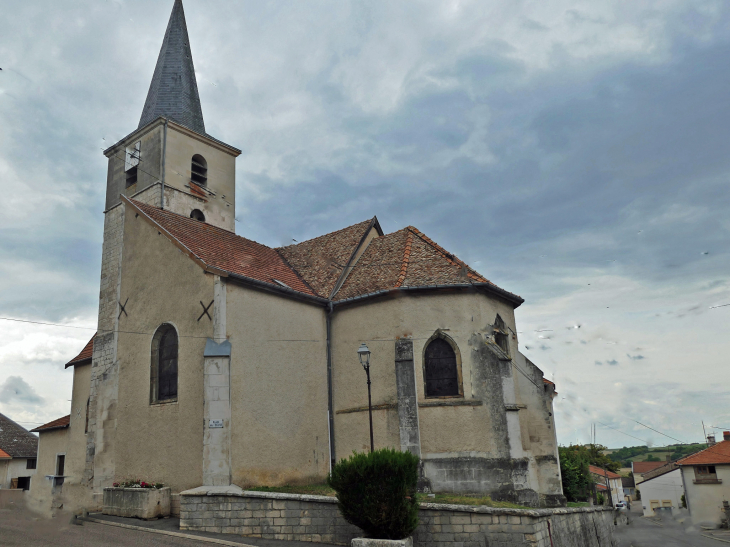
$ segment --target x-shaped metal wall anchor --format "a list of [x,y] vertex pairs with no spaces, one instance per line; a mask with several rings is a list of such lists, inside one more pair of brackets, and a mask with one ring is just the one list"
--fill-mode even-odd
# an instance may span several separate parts
[[119,320],[121,317],[122,313],[124,313],[124,315],[128,317],[125,307],[127,305],[129,298],[127,298],[124,304],[121,304],[121,302],[119,302],[120,309],[118,317]]
[[212,318],[208,312],[208,311],[215,301],[213,299],[207,307],[202,303],[204,302],[200,301],[201,306],[203,307],[203,311],[197,320],[199,322],[205,314],[212,322]]

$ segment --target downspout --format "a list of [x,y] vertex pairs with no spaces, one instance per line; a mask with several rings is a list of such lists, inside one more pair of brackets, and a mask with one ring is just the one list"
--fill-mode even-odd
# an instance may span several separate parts
[[160,208],[164,210],[164,197],[166,162],[166,145],[167,135],[168,121],[166,117],[165,119],[163,134],[163,139],[162,162],[161,191],[160,200]]
[[328,301],[328,310],[326,315],[327,359],[327,376],[328,398],[328,427],[329,437],[330,459],[330,471],[335,464],[335,456],[333,406],[333,391],[332,368],[331,330],[331,319],[334,311],[334,307],[332,301]]

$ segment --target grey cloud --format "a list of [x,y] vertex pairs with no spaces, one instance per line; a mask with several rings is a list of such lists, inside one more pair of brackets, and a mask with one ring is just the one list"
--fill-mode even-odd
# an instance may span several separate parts
[[603,362],[601,361],[596,360],[594,363],[596,364],[594,365],[603,365]]
[[18,376],[9,376],[3,384],[0,384],[0,402],[8,404],[15,404],[38,405],[44,403],[44,399],[38,395],[32,387],[22,378]]
[[645,356],[641,355],[642,354],[633,355],[627,354],[627,357],[632,360],[636,361],[645,359]]
[[607,360],[606,362],[608,365],[615,366],[619,364],[620,363],[616,360]]

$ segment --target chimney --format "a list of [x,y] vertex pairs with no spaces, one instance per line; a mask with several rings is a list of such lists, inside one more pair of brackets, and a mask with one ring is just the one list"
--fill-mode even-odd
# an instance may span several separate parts
[[713,434],[707,436],[707,443],[708,447],[713,446],[716,444],[715,437],[715,435]]
[[730,431],[724,431],[723,433],[724,441],[730,441]]

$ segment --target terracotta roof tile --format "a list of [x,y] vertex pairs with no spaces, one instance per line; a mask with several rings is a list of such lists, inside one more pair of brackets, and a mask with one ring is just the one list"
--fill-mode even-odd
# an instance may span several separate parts
[[0,450],[0,459],[11,459],[12,457],[6,452],[1,449]]
[[239,236],[232,232],[165,210],[155,208],[134,200],[129,200],[158,225],[193,253],[196,257],[207,265],[223,271],[243,276],[278,287],[280,282],[294,290],[309,295],[317,295],[298,274],[274,249]]
[[642,462],[632,462],[632,469],[633,473],[643,474],[647,472],[662,466],[666,464],[666,462],[658,461],[660,462],[651,462],[646,461]]
[[37,454],[38,438],[29,432],[24,428],[3,414],[0,414],[0,448],[14,458],[34,458]]
[[721,441],[712,446],[693,454],[679,460],[676,463],[680,465],[705,465],[730,464],[730,441]]
[[43,432],[51,430],[60,429],[69,427],[70,421],[70,415],[68,415],[31,430],[33,432]]
[[96,333],[84,347],[78,355],[68,362],[65,366],[65,368],[83,363],[87,361],[91,361],[93,354],[93,346]]
[[[337,301],[375,292],[402,287],[423,287],[437,285],[461,285],[471,283],[485,283],[501,290],[465,263],[436,243],[414,227],[410,226],[402,230],[373,239],[336,295]],[[519,299],[517,295],[512,295],[515,299]]]
[[605,470],[597,466],[589,465],[589,469],[590,473],[599,475],[603,478],[605,474],[610,479],[622,479],[621,475],[619,475],[609,470]]
[[368,231],[375,225],[376,219],[370,219],[346,228],[299,243],[276,249],[284,258],[307,282],[320,296],[328,298],[331,294],[344,269]]

